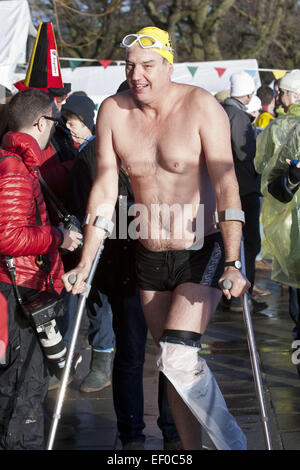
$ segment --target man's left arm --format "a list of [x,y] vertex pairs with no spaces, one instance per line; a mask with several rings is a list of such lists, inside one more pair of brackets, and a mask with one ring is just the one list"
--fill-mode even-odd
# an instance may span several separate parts
[[[234,209],[241,212],[241,204],[239,194],[239,188],[235,173],[231,146],[230,129],[229,121],[225,112],[212,96],[206,96],[205,113],[203,110],[201,119],[200,132],[200,136],[208,170],[213,187],[216,199],[217,210],[220,215],[227,209]],[[242,232],[242,222],[238,220],[231,220],[229,221],[221,221],[220,226],[225,248],[225,261],[232,261],[240,259],[240,248]],[[221,288],[223,279],[230,279],[233,285],[231,291],[223,289],[224,294],[229,298],[233,295],[237,297],[243,294],[249,286],[249,283],[239,270],[233,267],[226,267],[219,281]]]

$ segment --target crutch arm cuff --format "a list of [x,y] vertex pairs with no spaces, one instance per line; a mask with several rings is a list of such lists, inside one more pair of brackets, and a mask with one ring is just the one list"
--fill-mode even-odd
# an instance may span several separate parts
[[114,228],[114,224],[111,220],[107,219],[106,218],[101,216],[97,216],[93,224],[95,227],[100,228],[106,231],[108,236],[110,236],[112,233]]
[[220,212],[216,211],[215,210],[214,217],[214,223],[215,227],[218,227],[220,222],[227,221],[239,221],[243,223],[241,224],[245,224],[245,215],[243,210],[237,209],[226,209]]

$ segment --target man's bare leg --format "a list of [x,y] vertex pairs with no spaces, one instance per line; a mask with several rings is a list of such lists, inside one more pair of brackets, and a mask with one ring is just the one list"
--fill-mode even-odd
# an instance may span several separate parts
[[[144,312],[149,329],[155,341],[158,343],[165,329],[185,330],[203,334],[209,321],[211,314],[215,309],[220,299],[221,293],[216,289],[191,283],[186,283],[177,287],[173,293],[165,292],[141,291],[141,296]],[[189,450],[199,450],[202,448],[201,439],[201,426],[198,421],[194,416],[178,394],[173,386],[168,382],[168,398],[174,420],[182,442],[184,449]]]
[[[202,334],[204,334],[212,314],[215,310],[222,294],[217,289],[190,283],[186,283],[179,286],[174,292],[172,305],[167,319],[166,326],[167,329],[174,329],[192,331]],[[185,450],[202,450],[202,443],[201,426],[199,422],[183,401],[172,384],[168,381],[168,399],[176,426],[181,429],[180,434],[182,443]]]
[[168,381],[167,386],[167,390],[168,402],[171,409],[173,418],[184,450],[202,450],[202,426],[193,414],[186,405],[169,380]]

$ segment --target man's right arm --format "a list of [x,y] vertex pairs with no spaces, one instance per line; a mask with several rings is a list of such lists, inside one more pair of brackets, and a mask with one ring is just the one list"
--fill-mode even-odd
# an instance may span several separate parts
[[[115,106],[114,101],[108,98],[102,104],[99,110],[96,127],[96,161],[95,176],[87,207],[87,214],[89,214],[89,223],[85,228],[83,249],[80,262],[76,268],[66,274],[62,277],[66,290],[76,294],[83,292],[85,288],[85,282],[89,274],[91,267],[93,261],[100,244],[105,234],[104,230],[93,225],[97,216],[101,216],[108,220],[112,219],[118,194],[118,173],[119,169],[118,158],[114,150],[113,141],[113,133],[112,124],[115,118]],[[68,278],[71,272],[76,275],[76,281],[73,286],[69,283]]]

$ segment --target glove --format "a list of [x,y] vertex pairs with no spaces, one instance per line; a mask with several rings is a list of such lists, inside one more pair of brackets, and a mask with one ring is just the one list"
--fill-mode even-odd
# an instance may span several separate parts
[[300,168],[294,165],[291,165],[289,169],[289,176],[288,174],[289,179],[292,184],[299,184],[300,182]]

